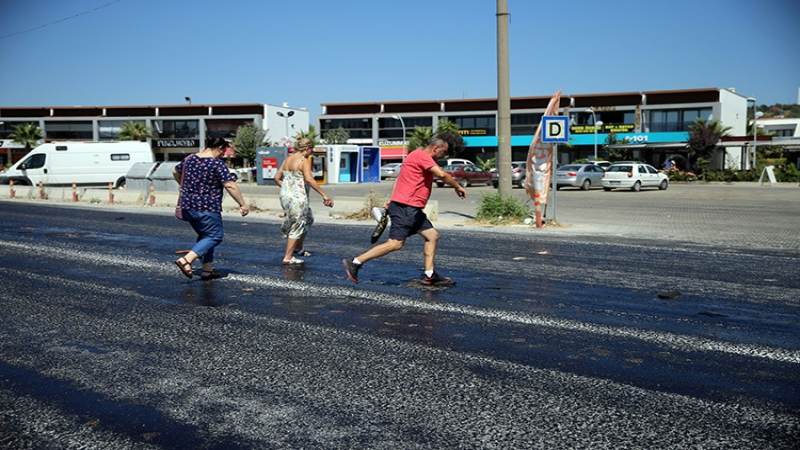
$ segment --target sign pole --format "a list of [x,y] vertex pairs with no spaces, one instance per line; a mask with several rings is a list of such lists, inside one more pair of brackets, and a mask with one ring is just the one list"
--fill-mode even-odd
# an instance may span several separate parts
[[557,204],[556,200],[557,188],[556,171],[557,163],[557,159],[558,145],[554,143],[553,148],[553,157],[551,165],[552,199],[552,214],[551,223],[555,224],[556,220]]

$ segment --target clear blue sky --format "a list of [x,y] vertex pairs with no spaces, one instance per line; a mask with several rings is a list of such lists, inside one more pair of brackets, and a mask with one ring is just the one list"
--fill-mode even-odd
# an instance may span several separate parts
[[[321,102],[478,97],[496,96],[495,0],[313,1],[257,1],[120,0],[106,7],[41,29],[0,39],[0,105],[180,104],[187,95],[196,103],[260,102],[308,107],[316,117]],[[555,2],[509,0],[511,89],[513,96],[546,95],[559,88],[569,93],[708,87],[735,87],[741,94],[758,96],[759,103],[795,103],[800,85],[800,1],[792,0],[581,1]],[[112,0],[0,0],[0,35],[8,35],[104,5]],[[550,3],[558,9],[543,9]]]

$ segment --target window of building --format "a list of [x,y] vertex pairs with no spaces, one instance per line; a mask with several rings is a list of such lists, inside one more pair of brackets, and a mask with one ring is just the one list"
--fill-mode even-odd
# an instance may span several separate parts
[[455,123],[455,125],[459,128],[462,135],[469,136],[492,135],[496,135],[496,127],[495,116],[482,115],[480,116],[448,116],[443,118]]
[[20,121],[16,122],[12,121],[6,121],[0,124],[0,139],[11,139],[11,135],[18,126],[26,124],[33,124],[39,126],[39,122]]
[[159,138],[190,139],[199,139],[199,120],[157,120],[152,123]]
[[543,115],[542,113],[521,113],[517,114],[511,114],[511,135],[534,135],[536,128],[539,124]]
[[690,125],[698,119],[707,120],[712,116],[712,108],[698,108],[696,109],[654,110],[649,112],[649,118],[648,127],[650,132],[688,131]]
[[[379,133],[379,138],[386,139],[392,138],[401,139],[402,137],[402,128],[400,120],[389,117],[382,117],[378,119]],[[432,127],[433,119],[432,117],[406,117],[402,117],[405,127],[407,136],[411,134],[416,127]]]
[[147,123],[143,120],[103,120],[98,122],[99,134],[99,140],[104,141],[115,140],[119,140],[120,131],[123,125],[128,122],[138,123],[144,125]]
[[322,119],[320,124],[321,128],[320,133],[324,136],[325,131],[332,129],[343,128],[348,131],[352,139],[372,139],[372,118],[350,118],[348,119]]
[[45,124],[45,135],[48,140],[93,140],[93,123],[90,121],[47,121]]
[[254,125],[255,121],[252,119],[206,119],[206,137],[218,137],[228,139],[232,139],[234,138],[239,127],[245,125]]

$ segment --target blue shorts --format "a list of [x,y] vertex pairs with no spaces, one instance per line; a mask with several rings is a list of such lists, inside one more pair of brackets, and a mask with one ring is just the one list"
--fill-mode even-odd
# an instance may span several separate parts
[[389,239],[403,241],[407,238],[422,231],[433,228],[433,224],[429,221],[422,208],[406,205],[392,201],[387,209],[391,220],[391,224],[389,234]]

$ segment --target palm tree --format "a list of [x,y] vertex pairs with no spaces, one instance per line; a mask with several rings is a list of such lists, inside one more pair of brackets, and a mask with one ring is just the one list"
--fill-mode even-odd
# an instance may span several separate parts
[[295,141],[302,139],[306,139],[310,140],[313,146],[315,147],[319,145],[319,136],[314,126],[310,124],[308,131],[299,131],[295,136]]
[[138,122],[126,122],[120,127],[119,139],[125,141],[133,140],[134,141],[143,141],[152,136],[152,132],[145,124]]
[[721,138],[728,135],[731,128],[724,126],[718,121],[707,121],[698,118],[694,123],[689,126],[689,139],[688,143],[690,159],[694,160],[696,165],[700,160],[709,161]]
[[415,127],[409,136],[409,140],[407,144],[407,151],[413,151],[419,148],[427,146],[431,139],[433,135],[432,128],[428,127]]
[[[24,146],[27,154],[38,142],[42,140],[42,131],[40,127],[33,123],[27,123],[15,127],[13,132],[9,136],[14,142]],[[11,164],[12,153],[10,147],[8,150],[8,160]]]

